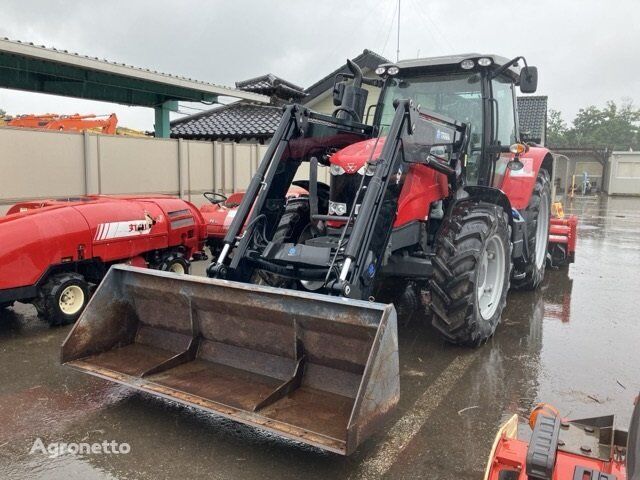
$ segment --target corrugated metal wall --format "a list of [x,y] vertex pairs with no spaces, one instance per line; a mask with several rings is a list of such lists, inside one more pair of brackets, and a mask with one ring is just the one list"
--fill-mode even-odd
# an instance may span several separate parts
[[[263,156],[267,145],[244,144],[114,136],[84,133],[50,132],[11,128],[0,128],[0,214],[5,212],[11,204],[24,200],[67,197],[88,194],[145,194],[160,193],[178,195],[197,204],[204,202],[203,192],[212,190],[226,194],[245,189]],[[328,173],[324,167],[319,174],[319,180],[328,181]],[[308,178],[308,168],[302,167],[297,178]]]

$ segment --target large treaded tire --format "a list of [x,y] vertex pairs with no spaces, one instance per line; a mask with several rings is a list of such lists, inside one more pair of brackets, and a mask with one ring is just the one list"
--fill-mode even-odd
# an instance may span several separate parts
[[[39,292],[39,297],[36,301],[38,310],[47,322],[52,326],[66,325],[74,322],[79,318],[90,298],[90,292],[89,285],[82,275],[75,273],[60,273],[49,278]],[[71,287],[76,287],[82,292],[77,301],[80,302],[77,310],[72,313],[65,312],[61,306],[61,296]]]
[[[447,341],[455,344],[475,347],[484,343],[494,334],[506,302],[512,265],[511,258],[511,230],[507,215],[500,206],[475,200],[463,200],[456,203],[443,223],[436,239],[436,248],[433,260],[433,277],[430,281],[432,320],[434,327],[439,330]],[[504,277],[495,312],[490,318],[486,319],[480,313],[477,285],[481,268],[481,259],[486,250],[487,244],[494,237],[502,243],[503,253]]]
[[286,206],[277,228],[272,238],[272,242],[277,243],[296,243],[303,231],[308,225],[310,221],[310,207],[307,199],[295,199],[289,201]]
[[189,261],[183,253],[175,251],[170,251],[165,253],[159,262],[154,268],[162,271],[166,271],[181,274],[189,274],[191,265]]
[[[530,258],[529,262],[525,265],[516,265],[516,270],[525,274],[524,278],[514,279],[513,286],[519,289],[534,290],[541,284],[544,278],[546,265],[546,258],[540,264],[536,264],[536,258],[539,248],[543,248],[546,257],[548,246],[551,199],[551,189],[549,172],[541,168],[537,177],[535,186],[528,205],[526,209],[522,214],[526,224],[527,245]],[[538,223],[541,218],[541,214],[540,210],[543,198],[546,200],[547,212],[546,216],[547,226],[547,238],[543,245],[537,245],[536,236]]]
[[[275,243],[297,243],[304,229],[309,225],[310,219],[310,208],[308,200],[305,197],[300,199],[293,199],[288,202],[271,241]],[[279,288],[294,288],[295,282],[288,278],[263,270],[256,270],[251,279],[251,283],[261,285],[267,285]]]

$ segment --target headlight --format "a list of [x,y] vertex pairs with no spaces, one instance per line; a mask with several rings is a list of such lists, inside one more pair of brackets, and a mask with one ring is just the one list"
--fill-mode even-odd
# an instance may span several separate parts
[[379,66],[381,67],[376,68],[375,73],[380,76],[384,74],[386,71],[386,67],[385,67]]
[[345,173],[345,170],[339,165],[335,164],[331,164],[330,169],[331,176],[332,175],[341,175]]
[[366,163],[356,172],[361,175],[373,176],[375,172],[375,168],[368,164]]
[[485,57],[483,57],[478,59],[478,65],[484,67],[490,66],[493,62],[491,58]]
[[328,210],[330,215],[335,215],[342,216],[346,214],[347,212],[347,208],[346,203],[341,203],[337,202],[329,201],[329,205]]
[[462,69],[468,70],[473,68],[475,64],[473,60],[467,59],[468,60],[463,60],[460,65]]
[[399,72],[399,68],[396,66],[392,66],[387,69],[387,71],[388,75],[393,76],[398,74]]

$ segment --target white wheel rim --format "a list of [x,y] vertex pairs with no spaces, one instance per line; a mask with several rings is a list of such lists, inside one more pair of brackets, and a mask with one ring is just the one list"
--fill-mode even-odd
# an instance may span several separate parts
[[300,282],[304,288],[310,291],[314,291],[318,290],[324,286],[324,281],[320,280],[300,280]]
[[181,263],[177,262],[176,262],[169,267],[169,271],[175,273],[179,274],[183,274],[185,273],[185,269],[183,265]]
[[537,269],[541,269],[546,258],[546,253],[548,241],[550,221],[550,208],[548,196],[544,195],[541,198],[539,212],[537,221],[535,242],[535,260]]
[[83,306],[85,301],[85,295],[83,290],[78,286],[72,285],[65,288],[59,298],[59,307],[62,312],[67,315],[73,315],[79,312]]
[[503,243],[496,233],[486,242],[486,246],[479,259],[479,268],[477,280],[477,300],[480,313],[483,319],[488,320],[493,317],[498,308],[504,286],[505,264],[505,251]]

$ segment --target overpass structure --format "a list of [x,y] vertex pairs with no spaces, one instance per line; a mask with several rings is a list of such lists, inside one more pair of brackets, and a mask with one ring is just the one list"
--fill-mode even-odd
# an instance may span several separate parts
[[4,38],[0,40],[0,88],[5,88],[115,103],[131,106],[149,107],[155,109],[155,137],[170,137],[169,112],[177,110],[178,101],[216,103],[221,96],[247,100],[259,103],[269,103],[267,96],[179,76],[172,75],[66,51]]

